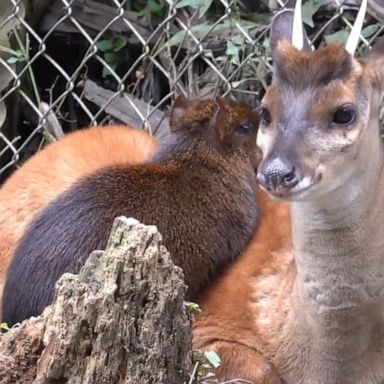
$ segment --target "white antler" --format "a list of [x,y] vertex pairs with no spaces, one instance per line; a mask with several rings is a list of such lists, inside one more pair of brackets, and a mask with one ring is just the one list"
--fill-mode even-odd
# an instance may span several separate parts
[[362,2],[359,11],[352,29],[347,42],[345,48],[352,56],[355,52],[357,47],[364,20],[367,8],[367,4],[368,0],[362,0]]
[[296,3],[295,7],[293,24],[292,35],[292,45],[296,48],[302,51],[304,44],[303,26],[302,19],[302,14],[301,10],[302,4],[302,0],[297,0]]

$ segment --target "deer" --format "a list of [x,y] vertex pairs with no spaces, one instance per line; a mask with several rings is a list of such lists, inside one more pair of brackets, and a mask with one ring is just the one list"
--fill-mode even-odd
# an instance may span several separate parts
[[[379,128],[379,108],[384,89],[384,43],[380,40],[365,57],[357,58],[355,53],[368,1],[363,1],[346,45],[335,43],[312,51],[301,20],[301,2],[297,1],[294,13],[286,10],[274,17],[270,35],[273,63],[272,81],[261,102],[261,119],[257,139],[262,155],[257,176],[259,185],[271,198],[289,203],[292,229],[292,248],[284,247],[265,256],[254,254],[255,259],[262,259],[243,282],[249,298],[232,303],[232,316],[215,308],[213,298],[219,295],[213,286],[200,303],[203,310],[194,327],[194,347],[219,351],[218,343],[238,343],[245,351],[234,360],[226,350],[221,366],[230,366],[232,372],[226,372],[227,379],[239,377],[247,353],[248,380],[255,383],[318,384],[378,384],[384,382],[384,192],[384,150]],[[226,275],[226,291],[220,293],[228,302],[237,298],[234,285],[239,283],[242,255]]]

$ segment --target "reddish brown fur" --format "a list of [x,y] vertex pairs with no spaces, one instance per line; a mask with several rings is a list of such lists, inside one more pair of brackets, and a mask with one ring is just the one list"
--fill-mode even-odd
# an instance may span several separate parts
[[[267,360],[273,361],[286,381],[292,383],[363,383],[382,383],[382,331],[378,325],[382,319],[380,308],[364,314],[364,309],[370,311],[373,301],[366,307],[361,307],[365,324],[351,327],[350,322],[360,315],[359,310],[348,312],[348,308],[340,305],[350,302],[341,296],[332,301],[327,288],[332,292],[343,268],[337,254],[329,254],[333,246],[326,240],[337,238],[338,233],[342,256],[355,260],[353,252],[346,252],[344,236],[354,235],[353,226],[340,228],[340,211],[336,211],[339,219],[332,222],[336,237],[325,236],[322,246],[316,254],[316,242],[322,231],[330,233],[327,223],[303,221],[303,227],[295,220],[295,233],[308,231],[308,242],[304,244],[312,253],[305,270],[314,267],[314,274],[306,281],[315,288],[312,297],[316,311],[310,312],[310,308],[303,306],[298,291],[297,269],[294,259],[301,251],[292,249],[287,206],[284,220],[270,206],[265,217],[265,201],[260,199],[261,220],[259,229],[253,242],[246,253],[229,269],[226,274],[201,297],[200,303],[204,311],[196,320],[194,328],[194,347],[217,350],[223,360],[221,366],[217,371],[219,378],[228,380],[238,377],[249,380],[256,384],[267,381],[276,384],[281,381]],[[291,143],[300,151],[305,151],[305,143],[300,139],[309,134],[304,130],[294,131],[308,116],[315,127],[320,127],[318,121],[322,121],[324,127],[328,128],[335,108],[346,102],[357,103],[365,121],[365,103],[370,99],[360,91],[370,90],[372,79],[382,79],[383,44],[374,64],[364,68],[340,46],[334,45],[311,53],[298,51],[287,42],[280,42],[275,59],[275,74],[272,87],[268,90],[264,102],[272,115],[272,125],[266,124],[265,134],[260,141],[267,150],[273,145],[273,129],[282,133],[281,145],[286,155],[288,132],[296,139]],[[338,134],[326,129],[322,132],[318,129],[309,149],[315,153],[323,133],[326,143],[332,142],[331,135]],[[332,310],[327,313],[326,308],[335,303],[341,308],[338,321]],[[367,301],[366,293],[375,274],[370,271],[362,296]],[[372,248],[380,261],[381,235],[372,238],[380,240]],[[316,285],[322,267],[327,287]],[[369,244],[363,242],[361,249],[354,242],[349,251],[369,249]],[[316,327],[317,316],[321,317],[319,329],[306,326],[306,317],[311,318],[311,326]],[[324,264],[314,265],[316,257],[329,256]],[[337,278],[333,278],[332,271],[332,258],[335,259]],[[377,105],[376,95],[372,96],[376,122]],[[285,114],[292,116],[297,113],[291,127]],[[358,287],[364,278],[357,267]],[[359,215],[356,215],[354,224],[360,233]],[[349,344],[347,338],[354,338],[354,333],[358,334],[355,343]],[[338,157],[337,146],[335,151],[329,150],[330,156]],[[339,132],[340,136],[349,134],[352,129]],[[344,312],[353,314],[350,319],[343,317]],[[375,212],[375,223],[382,221]],[[376,80],[374,84],[382,88],[382,82]],[[382,304],[381,297],[373,306]],[[295,96],[301,96],[298,101],[292,102]],[[380,311],[379,321],[374,315]],[[344,84],[344,92],[340,86],[342,80]],[[319,103],[318,107],[312,109],[313,104]],[[350,275],[344,281],[351,282]],[[323,98],[316,97],[323,92]],[[363,78],[360,71],[365,71]],[[328,273],[332,276],[327,281]],[[338,171],[335,176],[341,177]]]
[[335,79],[344,79],[349,75],[352,69],[352,62],[350,54],[344,49],[341,43],[334,43],[322,49],[312,52],[301,51],[292,46],[288,41],[283,39],[279,41],[276,53],[274,68],[277,76],[274,80],[277,78],[283,80],[299,89],[314,86],[322,86]]
[[215,110],[219,108],[223,113],[220,114],[221,120],[216,123],[217,127],[220,127],[220,133],[230,132],[234,125],[238,124],[242,118],[246,118],[249,114],[249,108],[247,105],[238,103],[228,100],[224,103],[219,99],[214,100],[205,100],[198,103],[198,108],[189,109],[185,115],[178,119],[174,119],[171,123],[172,127],[172,131],[177,131],[180,127],[184,127],[189,124],[195,123],[199,123],[212,118]]
[[[275,253],[263,248],[264,240],[268,246],[268,234],[273,234],[283,220],[277,220],[269,228],[262,213],[259,230],[256,236],[261,245],[254,243],[254,265],[245,263],[242,257],[200,302],[206,312],[197,319],[194,330],[194,346],[217,350],[223,356],[222,367],[218,369],[219,378],[232,379],[240,375],[255,383],[263,382],[260,375],[277,384],[281,380],[272,373],[265,373],[270,360],[286,383],[381,383],[384,376],[382,365],[383,344],[382,315],[382,280],[377,281],[372,277],[382,273],[378,267],[382,258],[382,238],[379,231],[369,233],[369,228],[382,228],[383,219],[372,206],[380,206],[384,198],[378,192],[382,185],[382,146],[378,139],[378,92],[373,92],[371,81],[384,72],[375,62],[363,67],[340,47],[334,46],[311,53],[299,52],[292,47],[286,47],[283,60],[276,65],[273,83],[262,103],[271,113],[271,121],[261,125],[258,142],[264,152],[263,164],[271,160],[290,161],[296,171],[299,166],[308,167],[302,175],[316,175],[315,182],[309,186],[305,204],[293,203],[295,244],[294,252],[291,243],[279,240],[291,238],[288,231],[275,241]],[[357,117],[344,126],[332,120],[336,109],[344,103],[350,103],[356,107]],[[338,68],[347,54],[351,63],[350,71],[339,71],[335,78],[329,72]],[[226,369],[226,359],[237,359],[238,370],[230,362],[231,372]],[[313,174],[319,164],[322,173]],[[354,153],[346,150],[355,144]],[[280,74],[290,74],[289,81]],[[236,342],[244,347],[237,350]],[[277,49],[284,52],[284,44]],[[374,179],[375,185],[367,184]],[[300,200],[293,195],[292,201]],[[273,220],[271,208],[269,218]],[[358,170],[351,172],[351,166]],[[247,252],[243,257],[252,256]]]
[[228,382],[237,379],[242,379],[241,383],[245,380],[254,384],[281,384],[282,382],[275,367],[263,357],[256,349],[247,346],[238,342],[216,341],[209,345],[209,350],[213,350],[220,356],[221,364],[220,368],[216,369],[216,376],[221,380],[228,380]]
[[34,216],[63,191],[72,185],[77,179],[103,167],[118,164],[138,164],[149,158],[154,152],[157,145],[156,141],[144,131],[123,126],[109,126],[107,127],[95,127],[78,131],[67,135],[62,139],[48,146],[30,159],[6,181],[0,190],[0,293],[4,282],[6,271],[18,241],[21,237]]
[[[134,217],[146,224],[156,224],[163,237],[164,244],[169,250],[175,263],[183,269],[190,297],[197,293],[224,265],[239,255],[248,244],[257,225],[258,213],[253,193],[255,185],[255,168],[258,164],[256,142],[258,118],[248,107],[228,100],[216,99],[208,102],[201,102],[189,104],[181,117],[171,116],[171,130],[176,132],[150,162],[133,167],[129,166],[109,167],[82,179],[50,204],[33,222],[19,244],[8,272],[3,299],[4,319],[11,324],[38,313],[52,300],[53,286],[63,272],[77,272],[91,250],[104,248],[115,216],[123,215]],[[176,110],[184,109],[176,103]]]
[[222,365],[215,371],[219,378],[225,380],[240,378],[257,383],[275,384],[281,382],[274,367],[259,354],[257,348],[260,344],[260,340],[255,330],[255,313],[252,307],[253,293],[252,284],[254,280],[273,260],[273,253],[285,249],[291,249],[291,230],[289,208],[287,204],[274,202],[262,191],[258,191],[256,197],[260,212],[260,225],[251,243],[243,255],[197,300],[203,309],[202,315],[198,316],[194,325],[194,347],[217,351],[222,359]]

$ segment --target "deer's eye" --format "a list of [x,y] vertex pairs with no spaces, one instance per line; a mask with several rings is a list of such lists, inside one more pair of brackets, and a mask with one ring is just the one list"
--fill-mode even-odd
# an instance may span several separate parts
[[354,122],[356,116],[356,112],[352,105],[344,105],[337,109],[333,116],[332,123],[340,125],[346,125],[350,124]]
[[260,111],[259,113],[263,124],[268,125],[271,123],[271,116],[269,110],[265,107],[261,107]]

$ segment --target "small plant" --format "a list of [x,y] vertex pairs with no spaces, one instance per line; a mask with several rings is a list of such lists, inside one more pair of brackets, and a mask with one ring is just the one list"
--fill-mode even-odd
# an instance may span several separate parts
[[[125,60],[125,51],[122,49],[126,47],[128,41],[125,37],[118,37],[116,38],[101,40],[96,43],[96,46],[99,51],[103,53],[104,59],[109,66],[114,72],[117,66]],[[107,67],[103,67],[102,76],[104,78],[111,74],[111,70]]]
[[8,64],[15,64],[19,63],[26,62],[28,58],[26,57],[25,56],[21,50],[15,50],[11,48],[3,47],[5,46],[0,46],[0,51],[6,53],[7,53],[11,56],[7,59]]
[[237,34],[227,41],[227,45],[226,54],[229,58],[231,63],[236,65],[239,66],[241,62],[240,57],[240,55],[244,50],[246,44],[244,35],[241,34]]
[[176,8],[179,8],[190,7],[194,9],[198,10],[199,14],[198,18],[201,19],[207,12],[211,6],[213,1],[214,0],[182,0],[176,3]]
[[0,322],[0,333],[3,333],[9,331],[10,329],[7,323],[6,322],[2,322],[1,324]]
[[[219,367],[221,363],[220,355],[213,351],[209,351],[193,350],[193,361],[195,362],[193,370],[191,374],[189,383],[196,382],[193,380],[198,380],[197,382],[202,384],[210,382],[215,379],[215,375],[212,370]],[[214,382],[216,383],[216,379]]]
[[186,301],[184,301],[184,305],[187,310],[192,313],[200,314],[202,311],[200,307],[197,303]]
[[22,64],[27,67],[27,71],[29,75],[29,78],[32,89],[37,105],[40,105],[41,100],[35,76],[31,65],[29,64],[31,59],[30,56],[30,37],[28,33],[25,33],[25,40],[23,41],[22,37],[17,28],[16,27],[12,29],[12,34],[15,38],[19,49],[15,49],[8,47],[4,46],[0,46],[0,51],[9,55],[7,59],[7,63],[11,65],[18,64]]
[[155,0],[149,0],[144,8],[137,12],[137,16],[140,17],[145,17],[148,23],[152,25],[154,21],[155,22],[161,22],[161,20],[165,17],[165,13],[166,9],[165,5],[160,3]]

